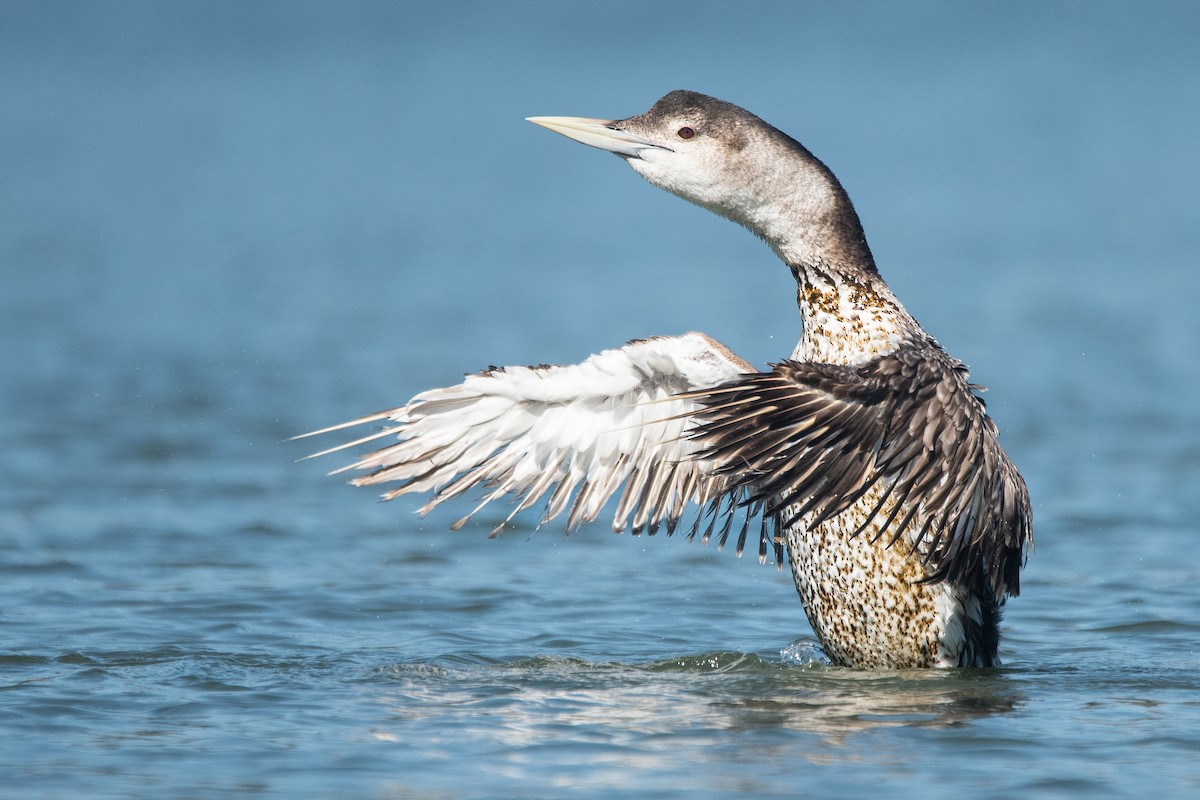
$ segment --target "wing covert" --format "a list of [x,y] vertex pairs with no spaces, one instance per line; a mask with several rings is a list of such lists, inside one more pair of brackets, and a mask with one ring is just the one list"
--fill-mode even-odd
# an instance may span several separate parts
[[814,528],[855,505],[878,483],[884,487],[878,502],[867,510],[856,532],[860,534],[874,524],[889,537],[889,547],[907,533],[928,568],[927,580],[986,581],[997,599],[1019,591],[1018,575],[1026,546],[1032,541],[1030,505],[1025,483],[999,444],[997,429],[967,379],[967,369],[938,348],[903,347],[892,354],[855,366],[786,361],[765,372],[749,375],[696,397],[706,408],[691,436],[706,446],[700,455],[719,464],[717,471],[746,490],[748,502],[764,502],[766,514],[778,515],[783,528],[801,521]]

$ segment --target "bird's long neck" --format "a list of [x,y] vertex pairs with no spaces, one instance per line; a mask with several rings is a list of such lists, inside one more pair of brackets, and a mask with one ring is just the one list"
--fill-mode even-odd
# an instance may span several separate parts
[[[731,217],[762,238],[789,265],[798,283],[797,298],[803,321],[803,335],[792,357],[802,360],[839,364],[859,364],[894,351],[901,342],[919,335],[920,329],[877,272],[860,220],[841,184],[823,164],[803,150],[805,158],[780,158],[776,170],[755,171],[763,179],[749,182],[743,201],[733,204]],[[783,167],[790,162],[794,169]]]
[[789,265],[820,266],[849,274],[878,274],[858,216],[839,185],[837,192],[841,197],[824,198],[815,202],[810,198],[799,197],[780,203],[774,208],[761,209],[755,219],[746,221],[747,226],[767,242],[782,260]]

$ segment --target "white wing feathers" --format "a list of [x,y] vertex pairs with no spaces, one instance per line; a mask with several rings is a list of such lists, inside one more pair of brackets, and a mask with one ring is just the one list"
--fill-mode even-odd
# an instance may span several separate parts
[[358,486],[397,482],[384,499],[415,492],[434,492],[422,513],[475,487],[486,490],[481,502],[453,527],[459,528],[485,505],[506,494],[515,494],[518,503],[506,521],[545,498],[544,523],[568,509],[567,529],[594,520],[608,500],[621,491],[612,529],[654,532],[664,521],[672,531],[690,501],[699,506],[719,502],[730,487],[729,479],[716,473],[716,465],[697,456],[704,446],[686,435],[695,425],[691,415],[703,408],[696,400],[677,395],[718,386],[754,370],[724,347],[701,333],[634,341],[622,348],[604,351],[577,365],[493,368],[467,377],[460,385],[419,393],[407,405],[309,434],[313,435],[383,420],[394,423],[370,435],[311,456],[319,456],[392,435],[400,441],[370,453],[341,470],[369,471],[351,481]]

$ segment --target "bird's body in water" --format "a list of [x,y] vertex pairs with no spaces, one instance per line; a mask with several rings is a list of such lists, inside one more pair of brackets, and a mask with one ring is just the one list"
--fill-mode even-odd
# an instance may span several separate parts
[[963,367],[917,324],[880,278],[852,203],[834,175],[799,143],[742,108],[695,92],[674,91],[644,114],[620,120],[546,116],[529,120],[575,140],[617,154],[651,183],[749,228],[774,250],[794,274],[803,325],[801,340],[789,359],[760,372],[702,333],[638,340],[571,366],[491,368],[456,386],[420,393],[406,405],[325,430],[381,421],[389,424],[377,432],[324,453],[394,435],[398,440],[345,468],[367,471],[354,484],[397,484],[384,496],[433,491],[424,511],[470,489],[483,489],[484,498],[458,526],[491,500],[512,493],[516,513],[545,500],[544,522],[566,511],[568,528],[595,519],[608,499],[617,497],[614,530],[673,532],[690,505],[700,506],[690,532],[723,541],[735,530],[740,553],[751,519],[760,516],[759,552],[787,558],[811,626],[833,664],[872,668],[996,665],[1000,605],[1017,591],[1025,550],[1032,540],[1030,506],[1024,482],[999,444],[997,432]]

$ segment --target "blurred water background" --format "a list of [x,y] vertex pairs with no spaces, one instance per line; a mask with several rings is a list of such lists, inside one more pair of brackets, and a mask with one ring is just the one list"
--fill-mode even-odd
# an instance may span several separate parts
[[[0,783],[10,797],[838,797],[1187,796],[1200,788],[1200,564],[1196,549],[1200,490],[1200,287],[1199,8],[1187,3],[614,3],[0,2]],[[533,534],[534,514],[496,542],[485,538],[492,517],[450,534],[459,506],[418,519],[415,500],[384,504],[323,474],[287,436],[391,405],[489,364],[572,362],[635,337],[703,329],[758,365],[788,355],[800,332],[788,272],[749,234],[644,184],[620,161],[525,124],[528,114],[627,117],[675,87],[704,91],[743,105],[801,140],[838,173],[858,206],[883,275],[923,324],[972,369],[1033,492],[1038,545],[1005,619],[1004,669],[979,673],[874,673],[830,668],[803,658],[812,636],[786,573],[679,539],[613,537],[601,523],[564,539],[556,525]]]

